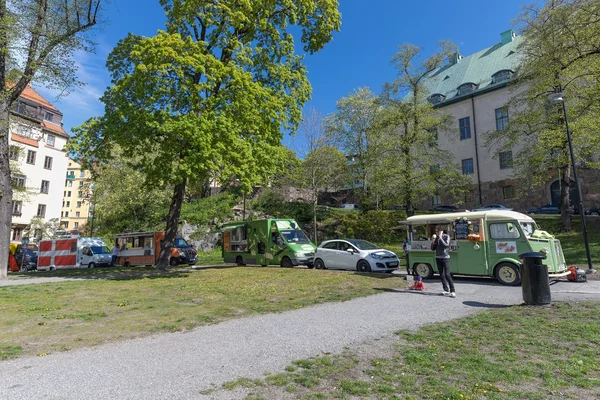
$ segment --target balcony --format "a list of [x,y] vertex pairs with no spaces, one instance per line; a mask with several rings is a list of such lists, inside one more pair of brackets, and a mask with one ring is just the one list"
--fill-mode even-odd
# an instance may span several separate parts
[[67,172],[66,177],[68,179],[75,179],[75,175],[76,174],[72,173],[71,174]]

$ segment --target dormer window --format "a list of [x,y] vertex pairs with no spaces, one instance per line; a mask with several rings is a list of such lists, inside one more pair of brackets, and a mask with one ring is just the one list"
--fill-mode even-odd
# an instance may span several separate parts
[[509,80],[511,77],[513,73],[511,70],[502,70],[492,75],[492,82],[493,84],[498,83]]
[[45,114],[44,118],[46,121],[53,122],[53,120],[54,114],[50,112],[45,112]]
[[438,104],[443,101],[444,101],[446,97],[444,95],[437,93],[438,94],[434,94],[428,98],[429,102],[434,105]]
[[477,89],[478,85],[475,84],[471,82],[469,82],[461,85],[457,88],[458,92],[458,96],[464,95],[470,93],[471,93]]

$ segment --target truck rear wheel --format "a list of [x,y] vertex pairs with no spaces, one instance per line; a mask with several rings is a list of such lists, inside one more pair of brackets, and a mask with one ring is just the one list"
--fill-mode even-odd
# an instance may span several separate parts
[[92,262],[88,264],[88,268],[95,268],[95,263]]
[[241,256],[237,256],[236,258],[236,262],[237,266],[244,266],[245,264],[242,257]]
[[293,264],[290,258],[286,256],[281,260],[280,266],[283,268],[292,268],[293,266]]
[[170,266],[175,266],[179,265],[179,263],[177,259],[173,257],[174,258],[171,258],[169,262]]

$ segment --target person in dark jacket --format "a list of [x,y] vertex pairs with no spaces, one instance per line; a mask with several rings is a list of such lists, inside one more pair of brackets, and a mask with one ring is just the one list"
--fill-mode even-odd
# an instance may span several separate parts
[[437,235],[433,234],[432,249],[436,251],[436,262],[443,286],[443,290],[442,294],[445,296],[456,297],[454,284],[450,272],[450,237],[446,230],[440,230]]

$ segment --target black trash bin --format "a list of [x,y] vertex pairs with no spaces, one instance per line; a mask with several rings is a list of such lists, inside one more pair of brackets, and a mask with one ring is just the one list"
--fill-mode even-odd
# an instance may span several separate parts
[[537,252],[529,252],[518,255],[521,260],[521,265],[520,265],[522,281],[522,293],[525,304],[532,305],[542,305],[551,303],[551,294],[547,266],[542,263],[546,256]]

